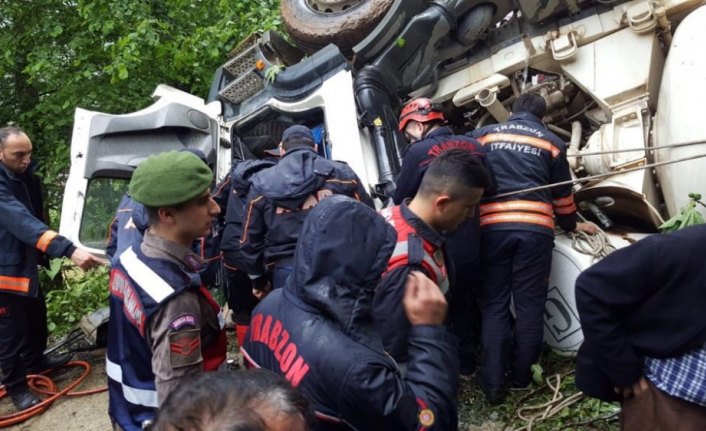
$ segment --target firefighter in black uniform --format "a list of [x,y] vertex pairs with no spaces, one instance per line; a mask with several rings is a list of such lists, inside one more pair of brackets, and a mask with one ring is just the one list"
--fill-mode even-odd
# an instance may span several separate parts
[[36,162],[31,159],[33,147],[29,138],[21,129],[13,127],[0,128],[0,242],[2,249],[0,256],[0,365],[2,378],[1,382],[18,412],[27,409],[39,403],[40,399],[29,391],[25,374],[34,374],[64,365],[71,359],[71,354],[44,356],[48,336],[45,300],[39,286],[38,265],[45,260],[45,255],[56,258],[68,257],[79,267],[86,270],[105,263],[102,259],[95,258],[87,251],[78,248],[70,241],[49,228],[45,223],[40,177],[35,174]]
[[[405,105],[400,115],[399,127],[411,144],[404,156],[401,171],[396,182],[396,189],[393,199],[395,204],[399,205],[406,199],[413,198],[431,161],[443,152],[452,149],[459,149],[467,151],[477,157],[488,168],[481,146],[475,139],[462,135],[455,135],[450,127],[444,125],[445,119],[442,107],[425,98],[416,98]],[[453,290],[449,315],[454,331],[459,338],[459,355],[461,376],[471,375],[475,368],[476,352],[480,336],[480,313],[477,303],[478,290],[480,286],[480,269],[479,248],[480,236],[478,211],[450,233],[445,231],[447,253],[454,266],[454,280],[450,280]],[[494,194],[491,175],[491,183],[486,190],[486,195]]]
[[[506,364],[509,359],[510,388],[522,388],[531,383],[530,366],[538,360],[542,344],[544,304],[546,300],[552,255],[554,231],[554,215],[560,227],[566,232],[581,231],[595,234],[596,226],[589,223],[577,223],[576,208],[570,184],[483,201],[480,208],[481,244],[481,260],[484,270],[484,281],[481,289],[480,304],[482,315],[482,350],[479,382],[490,404],[500,404],[504,398]],[[498,195],[571,179],[565,143],[545,127],[541,120],[546,110],[546,103],[540,95],[524,94],[513,103],[513,114],[506,123],[490,125],[471,132],[483,145],[487,159],[493,170]],[[511,297],[514,304],[515,313],[514,324],[510,310]]]
[[[363,202],[372,207],[373,203],[354,171],[344,163],[325,159],[317,154],[317,147],[311,129],[302,125],[294,125],[284,131],[280,148],[281,160],[274,166],[253,175],[245,209],[245,219],[240,243],[243,265],[253,283],[254,293],[261,297],[272,288],[282,287],[291,270],[292,257],[304,220],[311,209],[321,200],[334,194],[342,194]],[[271,284],[266,276],[266,265],[273,265],[273,280]]]
[[436,283],[442,293],[456,299],[450,285],[453,274],[444,245],[445,239],[441,232],[454,230],[468,219],[473,218],[483,190],[491,184],[489,175],[478,159],[462,148],[444,152],[430,163],[417,193],[412,199],[405,199],[400,205],[384,209],[380,212],[397,231],[397,244],[376,293],[373,303],[373,317],[382,335],[385,350],[399,362],[406,362],[408,338],[410,327],[402,306],[406,280],[412,271],[421,271]]
[[242,262],[242,254],[240,250],[240,238],[242,233],[244,220],[244,208],[250,187],[250,179],[256,173],[264,169],[274,166],[279,157],[266,150],[262,159],[252,159],[236,161],[229,176],[231,181],[224,226],[221,242],[221,247],[226,278],[226,297],[229,307],[233,312],[233,321],[235,325],[238,345],[242,345],[243,337],[247,331],[250,320],[250,315],[258,300],[253,294],[250,280]]

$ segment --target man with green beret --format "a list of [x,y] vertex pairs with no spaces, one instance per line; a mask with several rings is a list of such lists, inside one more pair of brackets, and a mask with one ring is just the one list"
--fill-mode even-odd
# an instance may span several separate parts
[[148,216],[148,228],[141,243],[137,241],[113,259],[110,281],[110,320],[106,367],[109,383],[109,412],[115,429],[129,431],[143,429],[153,422],[160,404],[185,376],[216,369],[225,361],[226,341],[220,308],[203,285],[199,273],[205,263],[192,249],[193,241],[210,233],[212,220],[221,211],[209,194],[213,174],[206,164],[193,153],[172,151],[147,158],[135,169],[129,189],[132,198],[143,205]]

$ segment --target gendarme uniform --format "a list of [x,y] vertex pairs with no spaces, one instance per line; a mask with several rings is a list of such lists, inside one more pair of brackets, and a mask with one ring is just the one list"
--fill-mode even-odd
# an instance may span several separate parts
[[[126,431],[139,430],[155,419],[158,406],[183,377],[204,371],[215,370],[225,361],[226,340],[218,305],[201,282],[199,271],[204,265],[203,260],[189,248],[156,235],[147,230],[141,244],[136,243],[114,258],[110,279],[110,321],[106,368],[109,384],[109,412],[115,427]],[[130,187],[131,197],[146,206],[159,208],[185,202],[199,195],[211,185],[211,171],[197,156],[188,153],[170,152],[149,158],[136,169]]]

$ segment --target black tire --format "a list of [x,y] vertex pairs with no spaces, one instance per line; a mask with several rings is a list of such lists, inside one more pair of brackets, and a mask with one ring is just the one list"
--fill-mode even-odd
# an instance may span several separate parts
[[394,0],[281,0],[281,17],[286,28],[291,37],[301,48],[310,53],[314,52],[330,43],[335,43],[344,54],[350,54],[353,47],[367,36],[382,19],[392,4]]

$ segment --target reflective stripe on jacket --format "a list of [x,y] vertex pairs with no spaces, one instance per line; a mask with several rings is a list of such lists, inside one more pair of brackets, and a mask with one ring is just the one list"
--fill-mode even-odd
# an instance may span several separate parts
[[[158,406],[158,399],[154,373],[152,369],[152,350],[145,336],[150,319],[167,301],[188,289],[196,289],[213,307],[215,303],[205,288],[200,287],[200,279],[197,274],[188,273],[174,263],[161,259],[147,257],[141,250],[138,242],[114,258],[110,279],[110,313],[107,355],[107,367],[109,394],[109,412],[113,420],[125,431],[141,430],[143,422],[155,419]],[[204,370],[213,370],[225,360],[225,334],[221,330],[221,335],[207,346],[201,345]]]
[[[497,187],[496,194],[504,194],[571,180],[570,168],[566,158],[566,146],[564,142],[545,127],[539,118],[528,112],[520,112],[512,115],[506,123],[490,125],[476,130],[471,133],[482,145],[488,162],[493,170]],[[525,191],[506,197],[485,199],[480,207],[480,224],[482,230],[529,230],[554,236],[554,218],[564,231],[574,231],[576,224],[576,208],[570,183],[561,186],[531,191]]]
[[42,252],[52,257],[69,256],[76,249],[71,242],[51,229],[44,223],[40,182],[39,178],[33,174],[34,165],[25,174],[19,175],[9,170],[0,161],[0,291],[26,296],[34,297],[38,296],[38,275],[37,266]]
[[[397,231],[397,242],[384,275],[394,269],[412,264],[417,264],[424,268],[425,272],[439,287],[444,295],[449,291],[449,281],[448,272],[445,263],[443,249],[434,245],[417,234],[415,230],[401,214],[400,206],[390,207],[379,212]],[[419,248],[420,243],[422,253],[410,252]],[[422,257],[414,257],[420,253]]]

